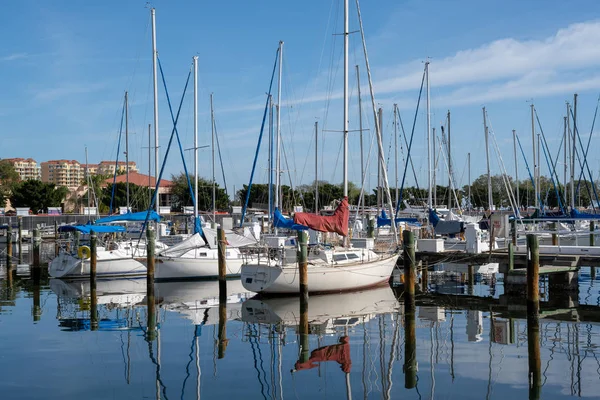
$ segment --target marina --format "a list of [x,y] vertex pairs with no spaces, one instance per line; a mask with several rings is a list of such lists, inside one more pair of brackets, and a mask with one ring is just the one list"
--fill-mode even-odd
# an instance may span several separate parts
[[[19,125],[10,123],[16,109],[4,105],[0,116],[12,134],[4,138],[0,168],[0,388],[2,399],[344,399],[600,399],[600,182],[596,177],[595,128],[600,102],[591,96],[600,86],[593,72],[600,62],[594,39],[600,36],[600,22],[593,19],[596,3],[560,11],[558,3],[541,8],[515,2],[518,12],[473,3],[450,8],[443,2],[422,2],[365,4],[364,15],[359,0],[307,1],[304,5],[188,3],[127,4],[30,7],[11,14],[10,34],[44,49],[44,74],[32,48],[0,57],[8,98],[28,112]],[[65,82],[59,75],[94,78],[88,85]],[[32,24],[40,10],[52,17],[52,23]],[[77,64],[58,60],[63,52]],[[468,40],[471,48],[452,48]],[[569,21],[577,14],[589,21]],[[28,91],[32,104],[19,96]]]

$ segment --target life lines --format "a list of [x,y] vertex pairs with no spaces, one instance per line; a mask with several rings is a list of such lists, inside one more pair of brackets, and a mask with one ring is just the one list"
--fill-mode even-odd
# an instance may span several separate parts
[[78,249],[78,257],[81,259],[89,259],[91,256],[91,251],[90,247],[86,246],[80,246]]

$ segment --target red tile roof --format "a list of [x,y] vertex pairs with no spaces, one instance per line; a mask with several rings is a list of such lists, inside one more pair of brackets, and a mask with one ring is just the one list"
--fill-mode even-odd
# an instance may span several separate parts
[[[129,172],[129,183],[144,187],[148,187],[149,181],[148,175],[141,174],[137,172]],[[173,182],[168,180],[162,179],[159,187],[169,187],[173,186]],[[126,183],[127,179],[126,174],[116,176],[116,183]],[[156,181],[154,177],[150,177],[150,187],[156,187]],[[113,183],[113,178],[111,177],[104,181],[107,185]]]

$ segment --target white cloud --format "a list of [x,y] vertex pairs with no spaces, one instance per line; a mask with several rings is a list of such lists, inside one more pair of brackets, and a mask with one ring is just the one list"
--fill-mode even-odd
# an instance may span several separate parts
[[20,59],[27,58],[29,54],[25,53],[14,53],[1,57],[0,56],[0,61],[14,61]]
[[51,88],[42,89],[35,92],[34,99],[40,101],[53,101],[67,96],[84,94],[101,90],[106,87],[106,83],[64,83],[63,85]]
[[[557,72],[581,70],[592,67],[600,66],[600,48],[596,44],[596,38],[600,37],[600,21],[590,21],[571,25],[566,28],[558,30],[556,34],[542,40],[533,40],[521,41],[510,38],[498,40],[473,49],[458,50],[454,55],[437,60],[433,59],[430,66],[432,87],[449,87],[475,83],[496,82],[503,79],[524,78],[534,71],[543,71],[547,75],[545,82],[552,82],[559,77]],[[390,67],[377,71],[376,76],[385,76],[376,82],[376,93],[387,93],[418,89],[420,85],[423,67],[421,60],[416,60],[411,62]],[[543,89],[539,94],[544,94]]]

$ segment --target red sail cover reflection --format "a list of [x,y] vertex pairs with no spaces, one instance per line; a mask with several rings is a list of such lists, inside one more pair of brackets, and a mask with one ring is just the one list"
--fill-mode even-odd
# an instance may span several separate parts
[[303,363],[298,361],[295,365],[295,370],[302,370],[311,369],[317,367],[319,362],[328,361],[336,361],[341,367],[342,371],[349,373],[351,369],[351,362],[349,342],[349,336],[344,336],[339,339],[340,344],[325,346],[312,351],[309,360]]

